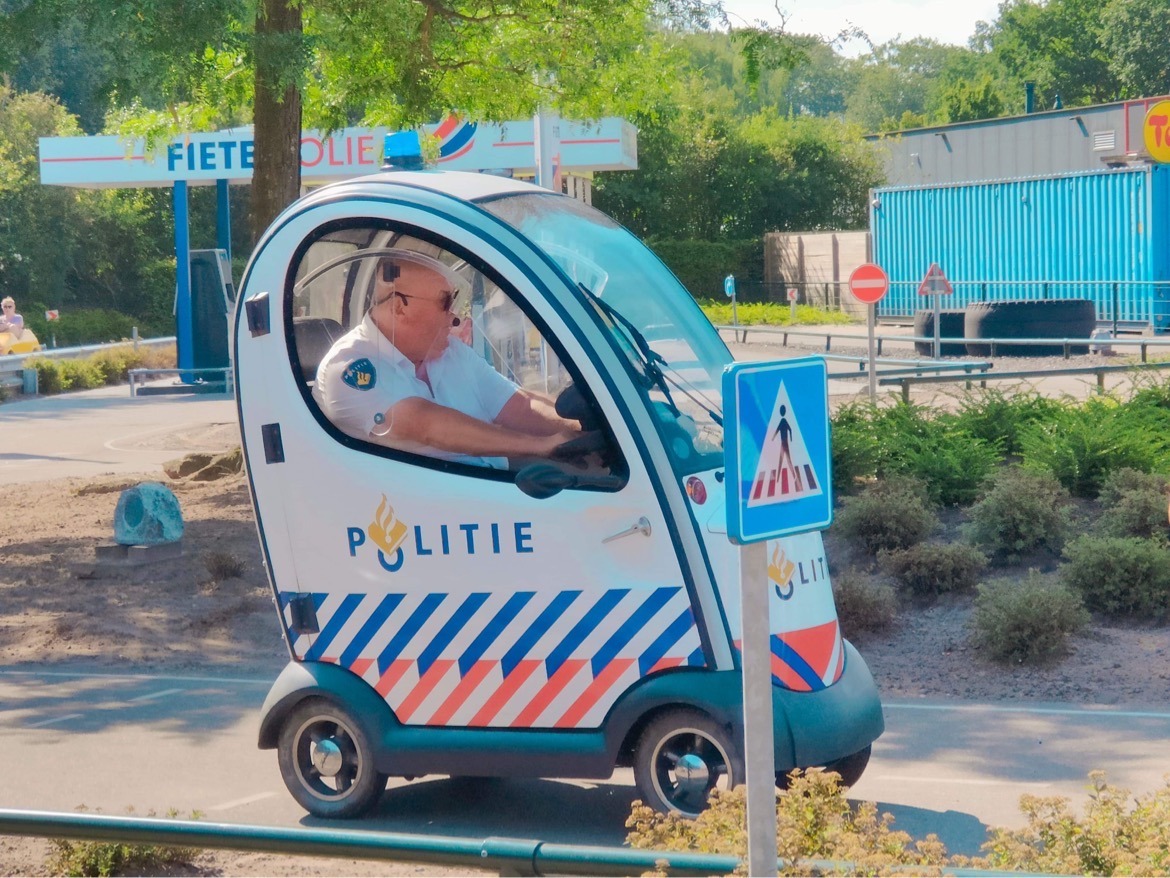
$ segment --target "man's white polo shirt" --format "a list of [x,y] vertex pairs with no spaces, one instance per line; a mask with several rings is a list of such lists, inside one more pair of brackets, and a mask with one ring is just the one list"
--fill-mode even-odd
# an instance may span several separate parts
[[[430,386],[416,375],[414,365],[381,333],[368,313],[361,323],[334,344],[319,365],[313,395],[327,417],[342,431],[354,437],[367,440],[389,429],[383,414],[399,401],[412,397],[420,397],[491,423],[518,388],[458,338],[451,337],[443,354],[425,364]],[[439,451],[412,443],[396,443],[394,447],[442,459],[504,469],[507,465],[505,458],[478,457]]]

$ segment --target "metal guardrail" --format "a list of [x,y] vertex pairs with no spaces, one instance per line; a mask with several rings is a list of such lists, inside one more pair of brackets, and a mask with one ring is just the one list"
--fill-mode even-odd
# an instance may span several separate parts
[[26,361],[34,358],[57,359],[71,359],[85,356],[105,350],[129,346],[140,347],[161,347],[176,343],[176,336],[149,339],[134,339],[108,343],[58,348],[43,348],[38,351],[0,357],[0,387],[25,387],[29,386],[23,375]]
[[[632,876],[662,868],[668,875],[691,876],[727,875],[742,862],[732,855],[557,844],[537,840],[500,837],[474,838],[353,830],[290,828],[77,813],[0,809],[0,835],[23,836],[315,856],[409,862],[498,871],[500,875],[563,875]],[[812,859],[799,861],[799,865],[827,872],[857,873],[856,863]],[[987,876],[1004,874],[974,869],[944,868],[941,874],[957,876]],[[888,866],[895,874],[915,868]]]
[[[1062,347],[1064,359],[1070,359],[1072,347],[1140,347],[1141,363],[1148,363],[1148,347],[1170,346],[1170,336],[1161,338],[1144,337],[1135,339],[1113,338],[1029,338],[1005,339],[946,337],[940,339],[942,344],[970,344],[990,348],[990,356],[998,356],[1002,347],[1043,345]],[[736,340],[746,343],[748,332],[769,335],[782,335],[782,346],[788,346],[788,336],[820,338],[825,338],[825,351],[830,351],[833,338],[862,343],[867,342],[867,336],[829,330],[800,330],[768,326],[736,324],[715,325],[716,330],[735,332]],[[882,356],[883,342],[924,343],[933,344],[934,336],[894,335],[875,334],[876,349],[877,355]]]
[[1170,369],[1170,363],[1109,365],[1074,368],[1002,372],[988,372],[970,376],[948,375],[911,375],[880,378],[877,382],[882,385],[894,385],[901,386],[902,398],[907,404],[910,400],[910,388],[916,384],[932,384],[965,381],[969,387],[973,381],[979,380],[981,387],[986,387],[986,380],[1043,378],[1080,375],[1095,375],[1099,393],[1105,391],[1105,376],[1111,373],[1141,371],[1160,371]]

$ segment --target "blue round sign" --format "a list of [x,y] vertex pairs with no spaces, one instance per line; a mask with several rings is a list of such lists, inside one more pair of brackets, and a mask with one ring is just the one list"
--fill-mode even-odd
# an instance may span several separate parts
[[735,294],[735,280],[733,275],[729,274],[724,280],[724,290],[727,297],[733,297]]

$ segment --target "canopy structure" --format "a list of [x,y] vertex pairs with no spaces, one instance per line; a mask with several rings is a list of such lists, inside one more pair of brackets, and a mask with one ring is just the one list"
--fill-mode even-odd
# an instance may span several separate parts
[[[39,163],[41,184],[84,188],[173,187],[177,268],[176,331],[179,338],[189,338],[192,326],[188,186],[214,184],[217,188],[217,246],[231,254],[229,184],[250,184],[253,169],[254,139],[251,127],[212,132],[185,134],[149,149],[143,139],[132,141],[112,135],[40,138]],[[536,179],[539,184],[587,199],[593,171],[637,169],[637,129],[626,120],[611,117],[588,123],[561,120],[553,114],[540,114],[532,119],[490,124],[472,122],[453,116],[422,129],[440,140],[438,167],[445,170],[481,171]],[[300,148],[302,185],[313,186],[381,171],[384,138],[391,131],[384,127],[354,128],[328,133],[304,130]],[[180,361],[189,357],[192,346],[180,344]],[[192,363],[178,362],[181,369]]]

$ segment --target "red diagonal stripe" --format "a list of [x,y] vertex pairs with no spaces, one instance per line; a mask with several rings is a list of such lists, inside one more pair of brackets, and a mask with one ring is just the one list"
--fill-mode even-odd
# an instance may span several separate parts
[[406,723],[422,703],[430,694],[438,683],[450,668],[455,664],[455,660],[437,660],[423,676],[398,708],[396,712],[400,721]]
[[593,681],[558,721],[553,725],[557,728],[575,728],[584,716],[635,661],[631,658],[612,660]]
[[512,723],[511,727],[531,727],[551,702],[564,688],[567,684],[587,662],[582,659],[566,661],[541,689],[532,700]]
[[426,725],[446,725],[457,710],[464,704],[471,693],[488,674],[497,663],[496,661],[477,661],[472,666],[453,691],[431,718],[426,721]]
[[540,660],[524,660],[519,662],[509,675],[505,677],[501,685],[471,720],[468,726],[477,727],[487,726],[508,702],[520,687],[542,663]]
[[375,689],[383,698],[387,697],[391,689],[395,686],[405,673],[413,664],[412,660],[400,659],[392,662],[376,684]]
[[374,659],[370,658],[361,658],[354,660],[350,667],[351,671],[359,676],[363,676],[373,663]]
[[793,671],[785,662],[773,653],[771,657],[771,667],[773,676],[780,680],[786,687],[794,691],[812,691],[810,684]]

